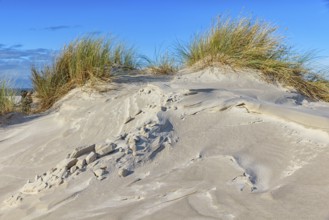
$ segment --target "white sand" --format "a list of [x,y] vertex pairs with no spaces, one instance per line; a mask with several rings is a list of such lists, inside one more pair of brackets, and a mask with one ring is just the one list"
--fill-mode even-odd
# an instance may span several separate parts
[[[92,92],[87,89],[76,89],[55,105],[54,109],[45,115],[27,121],[22,120],[0,129],[0,219],[210,219],[329,219],[329,104],[321,102],[309,102],[299,95],[277,86],[264,83],[256,73],[248,72],[232,73],[227,70],[209,69],[200,72],[183,71],[173,79],[144,76],[132,76],[120,77],[104,89],[109,91],[102,93]],[[65,171],[63,163],[77,163],[74,158],[63,161],[75,148],[97,144],[96,149],[115,149],[110,153],[99,157],[93,162],[72,173]],[[81,161],[91,152],[87,149],[85,154],[78,157]],[[93,153],[87,159],[92,159]]]

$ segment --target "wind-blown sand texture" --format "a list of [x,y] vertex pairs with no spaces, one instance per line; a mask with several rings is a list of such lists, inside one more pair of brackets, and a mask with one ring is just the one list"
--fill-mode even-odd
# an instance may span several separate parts
[[112,83],[103,86],[103,92],[93,92],[86,88],[73,90],[53,107],[52,111],[29,120],[14,121],[0,129],[0,219],[217,219],[329,219],[329,205],[329,103],[312,102],[295,93],[276,85],[265,83],[255,71],[234,71],[210,68],[202,71],[183,70],[174,78],[137,75],[118,76]]

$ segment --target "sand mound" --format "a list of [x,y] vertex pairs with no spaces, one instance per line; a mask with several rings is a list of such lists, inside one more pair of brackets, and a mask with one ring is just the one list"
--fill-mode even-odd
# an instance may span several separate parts
[[329,142],[329,104],[309,101],[298,94],[262,81],[258,74],[250,71],[232,72],[228,70],[208,69],[199,72],[183,71],[173,78],[154,78],[147,76],[122,76],[107,86],[103,93],[93,92],[85,88],[73,90],[53,107],[55,108],[47,114],[1,128],[0,133],[0,198],[1,202],[0,219],[323,219],[328,218],[329,175],[326,171]]

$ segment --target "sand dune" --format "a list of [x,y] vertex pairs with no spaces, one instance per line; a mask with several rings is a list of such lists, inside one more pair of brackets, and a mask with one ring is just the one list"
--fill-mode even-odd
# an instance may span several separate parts
[[48,113],[6,126],[0,127],[0,219],[234,219],[329,219],[329,172],[327,172],[329,151],[329,104],[321,102],[312,102],[293,92],[276,85],[265,83],[256,72],[248,71],[235,72],[213,68],[200,71],[184,70],[174,77],[130,76],[119,76],[111,83],[105,86],[103,93],[91,91],[87,87],[73,90],[53,107]]

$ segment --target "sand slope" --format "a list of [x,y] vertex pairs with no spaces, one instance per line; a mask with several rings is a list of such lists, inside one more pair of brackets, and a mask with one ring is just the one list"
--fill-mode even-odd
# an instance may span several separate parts
[[232,72],[228,70],[208,69],[201,71],[182,70],[175,78],[142,76],[120,76],[110,85],[103,85],[107,92],[100,93],[91,91],[86,88],[73,90],[48,113],[25,121],[0,128],[0,219],[232,219],[329,219],[329,174],[327,170],[329,154],[329,104],[320,102],[310,102],[299,95],[277,86],[264,83],[257,74],[251,71]]

